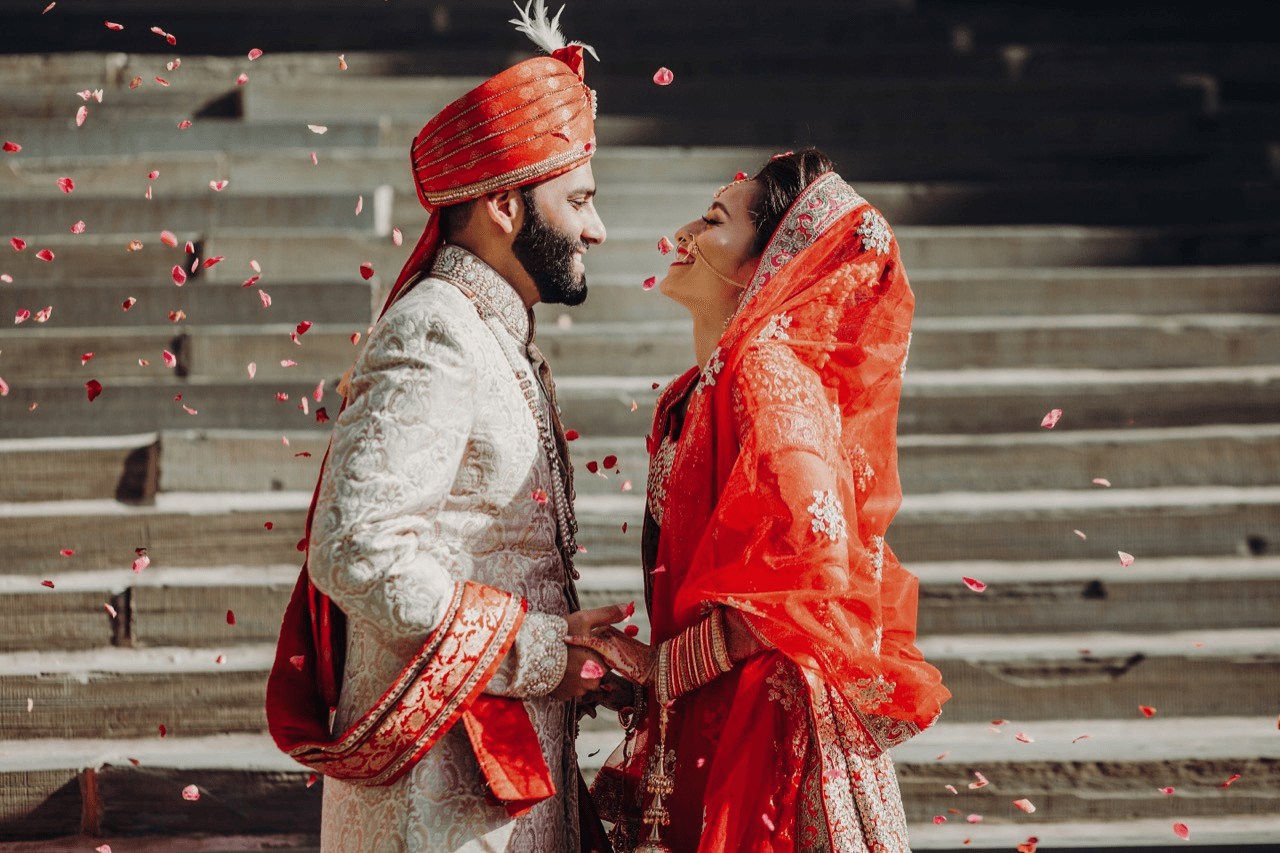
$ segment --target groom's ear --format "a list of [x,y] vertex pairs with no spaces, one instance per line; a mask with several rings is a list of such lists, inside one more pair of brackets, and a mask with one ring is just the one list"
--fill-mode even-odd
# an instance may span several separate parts
[[508,189],[486,195],[481,198],[481,204],[487,219],[495,225],[506,235],[517,233],[523,223],[524,213],[523,197],[518,189]]

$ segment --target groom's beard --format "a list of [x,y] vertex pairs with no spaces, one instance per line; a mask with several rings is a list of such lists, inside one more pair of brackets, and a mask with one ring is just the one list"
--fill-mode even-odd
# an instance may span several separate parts
[[542,302],[572,306],[581,304],[587,296],[586,274],[576,275],[573,268],[574,254],[586,247],[580,240],[557,230],[542,218],[531,193],[525,192],[523,196],[525,203],[525,220],[512,245],[512,252],[532,279]]

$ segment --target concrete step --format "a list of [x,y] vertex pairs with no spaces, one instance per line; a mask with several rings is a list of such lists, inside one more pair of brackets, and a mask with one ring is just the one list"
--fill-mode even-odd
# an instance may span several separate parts
[[131,435],[97,437],[14,439],[0,440],[0,502],[94,499],[113,499],[126,502],[146,502],[153,499],[157,487],[159,451],[155,432]]
[[[901,434],[972,434],[1037,430],[1044,414],[1055,408],[1065,412],[1059,429],[1111,429],[1129,427],[1193,426],[1208,423],[1263,423],[1277,421],[1280,381],[1280,367],[1261,367],[1148,370],[1030,369],[930,371],[907,371],[897,423]],[[651,413],[659,388],[672,374],[646,376],[562,376],[557,379],[557,393],[566,426],[592,437],[644,435],[651,426]]]
[[[254,565],[301,563],[295,546],[302,535],[312,491],[252,493],[160,493],[152,505],[134,506],[106,500],[40,502],[0,504],[0,538],[5,544],[0,567],[4,572],[37,575],[60,572],[129,569],[135,558],[135,548],[146,548],[155,568],[244,563]],[[60,556],[63,549],[76,551],[74,558]]]
[[[0,432],[9,437],[134,434],[142,429],[232,428],[276,429],[286,432],[310,429],[328,431],[332,425],[316,422],[317,408],[325,407],[328,418],[336,416],[341,401],[332,392],[341,373],[326,375],[301,366],[291,380],[250,380],[246,374],[239,380],[203,379],[199,377],[121,378],[105,381],[100,397],[88,402],[84,383],[72,380],[33,381],[10,377],[11,392],[0,406]],[[318,404],[311,398],[320,380],[328,390],[326,399]],[[156,377],[166,368],[153,362],[147,369]],[[301,411],[301,401],[306,398],[308,412]],[[287,394],[287,400],[277,399],[277,394]],[[87,370],[85,382],[94,376]]]
[[[1098,476],[1120,488],[1152,488],[1172,486],[1275,486],[1280,465],[1280,425],[1262,424],[1145,429],[968,435],[908,435],[899,441],[899,473],[906,495],[954,491],[1013,491],[1021,489],[1099,489]],[[114,437],[72,437],[0,440],[0,501],[109,499],[147,501],[157,492],[306,491],[312,487],[329,438],[322,432],[289,432],[287,446],[278,431],[193,429]],[[649,459],[642,438],[582,437],[570,446],[577,472],[575,485],[579,495],[644,492]],[[613,470],[590,472],[585,464],[613,455],[619,458]]]
[[[908,809],[913,850],[1010,849],[1033,834],[1041,839],[1041,849],[1173,849],[1171,824],[1184,818],[1192,828],[1192,845],[1175,848],[1209,851],[1203,844],[1260,844],[1280,821],[1271,813],[1274,796],[1266,787],[1275,770],[1274,738],[1264,741],[1259,718],[1098,723],[1089,739],[1066,746],[1040,741],[991,749],[996,736],[979,725],[942,724],[894,751]],[[314,853],[320,813],[320,786],[306,790],[307,771],[276,751],[266,735],[226,735],[207,738],[170,738],[165,740],[5,742],[0,748],[10,759],[0,772],[14,775],[25,760],[47,768],[21,781],[32,802],[9,810],[1,827],[18,838],[79,832],[81,775],[106,799],[98,836],[5,843],[3,853],[47,853],[84,849],[106,842],[121,853],[155,853],[179,849],[195,853],[271,849],[287,853]],[[611,733],[589,733],[579,739],[579,757],[599,749],[598,757],[583,761],[591,773],[619,738]],[[1040,724],[1041,737],[1072,738],[1078,725]],[[1034,820],[1012,809],[1011,800],[1025,796],[1038,806]],[[1146,782],[1145,773],[1175,785],[1175,794],[1167,797]],[[196,784],[202,795],[194,804],[172,794],[187,784]],[[976,790],[966,789],[975,768],[989,777],[991,784]],[[251,833],[277,833],[256,844],[230,833]],[[1225,790],[1217,786],[1234,772],[1251,771]],[[66,812],[35,808],[42,795]],[[931,760],[944,747],[941,738],[953,745],[943,763]],[[175,833],[203,830],[219,836],[174,837]],[[977,826],[963,821],[967,813],[984,816]],[[1080,761],[1081,778],[1070,776],[1076,758]],[[934,825],[934,814],[950,818],[946,824]],[[1091,785],[1105,789],[1106,797],[1090,792]],[[1213,735],[1221,721],[1232,729]],[[951,796],[945,783],[965,792]],[[262,804],[277,804],[269,813]]]
[[[0,789],[6,793],[0,818],[0,830],[7,839],[36,838],[73,834],[87,829],[98,846],[111,835],[142,836],[163,833],[199,833],[225,836],[234,833],[318,833],[322,786],[307,787],[310,772],[276,749],[266,733],[227,733],[195,738],[176,730],[164,739],[158,738],[154,730],[138,738],[105,740],[76,735],[71,739],[7,740],[0,747]],[[200,791],[200,800],[187,801],[181,791],[193,783]],[[212,853],[220,848],[203,848]]]
[[[1237,366],[1248,364],[1280,363],[1280,315],[1203,315],[1148,316],[1115,314],[1052,316],[921,318],[914,323],[909,365],[913,369],[1064,367],[1119,369]],[[547,323],[540,331],[538,344],[561,376],[582,373],[629,375],[679,374],[695,363],[691,322],[687,321],[638,321],[573,324],[566,328]]]
[[[280,276],[268,274],[249,288],[242,288],[243,282],[255,274],[245,262],[235,276],[227,274],[224,281],[212,282],[205,275],[179,288],[150,274],[145,280],[94,278],[90,269],[82,276],[55,282],[19,279],[0,290],[0,306],[9,317],[22,307],[33,312],[57,300],[48,328],[96,328],[158,326],[172,322],[168,315],[179,310],[186,315],[181,321],[186,328],[210,325],[250,325],[282,321],[345,324],[375,317],[373,288],[356,274],[343,278],[330,275],[319,279],[281,280]],[[272,299],[271,309],[264,308],[258,290],[266,292]],[[7,332],[25,332],[38,327],[30,322],[20,329],[6,328]],[[127,313],[121,307],[130,298],[136,300]]]
[[[920,650],[940,671],[953,696],[946,709],[949,722],[978,722],[1004,718],[1018,721],[1142,719],[1141,706],[1153,707],[1162,718],[1221,716],[1262,716],[1271,713],[1280,675],[1279,628],[1187,631],[1164,634],[1074,632],[1065,634],[928,636],[917,639]],[[275,651],[275,641],[195,648],[189,646],[0,652],[0,718],[10,739],[133,738],[156,735],[161,725],[178,737],[264,730],[263,692]]]
[[[1275,485],[1280,479],[1280,426],[1263,424],[1244,426],[1208,426],[1144,429],[966,435],[908,435],[900,437],[898,467],[904,494],[915,495],[949,491],[1094,490],[1102,487],[1093,480],[1100,477],[1120,488],[1229,485]],[[579,495],[620,493],[628,480],[637,494],[645,489],[649,460],[643,438],[583,437],[570,445],[576,469],[575,487]],[[619,459],[613,469],[593,473],[585,468],[587,461],[599,462],[611,454]],[[277,438],[273,435],[260,439],[264,448]]]
[[[907,496],[886,538],[904,564],[958,560],[1116,560],[1118,550],[1143,558],[1184,556],[1275,555],[1280,538],[1280,488],[1269,486],[1252,488],[1206,487],[1080,491],[955,492]],[[614,565],[633,562],[639,546],[644,497],[636,495],[590,495],[578,500],[579,542],[590,550],[579,559],[583,564]],[[1082,540],[1074,531],[1080,530],[1089,538]]]
[[[178,242],[176,247],[165,246],[156,234],[72,234],[64,230],[56,233],[37,234],[28,232],[15,235],[25,240],[28,246],[21,252],[6,251],[3,270],[18,281],[62,282],[74,279],[111,277],[121,279],[161,281],[168,280],[172,286],[171,269],[179,265],[190,278],[187,284],[194,284],[200,277],[200,268],[194,274],[189,268],[195,258],[184,251],[186,241],[200,241],[198,235],[187,233],[177,234]],[[50,262],[37,257],[37,253],[47,249],[55,255]],[[130,251],[129,246],[135,239],[144,243],[143,250]]]
[[[1268,314],[1280,313],[1280,265],[1229,266],[1000,269],[908,269],[910,284],[917,298],[915,319],[981,316],[989,317],[1027,315],[1053,316],[1096,315],[1103,306],[1109,313],[1143,315],[1181,315],[1249,313]],[[589,270],[589,297],[583,305],[575,307],[541,304],[534,306],[543,332],[563,321],[576,324],[620,321],[626,319],[649,322],[689,320],[689,313],[656,290],[644,291],[641,286],[646,276],[639,274],[598,274]],[[648,266],[650,275],[665,275],[656,263]]]
[[[81,379],[91,373],[100,380],[170,377],[152,368],[164,369],[163,354],[166,350],[176,356],[175,376],[225,380],[248,379],[247,364],[255,364],[255,378],[262,381],[292,381],[299,368],[281,364],[292,360],[305,372],[315,375],[340,375],[353,364],[359,350],[351,344],[351,334],[364,335],[368,324],[325,324],[310,326],[296,345],[290,335],[296,332],[296,324],[265,323],[258,325],[188,327],[184,324],[98,328],[34,327],[0,331],[0,352],[4,352],[4,368],[11,379],[27,376],[50,380]],[[90,363],[82,363],[83,355],[93,353]],[[140,366],[139,359],[149,361],[149,367]]]

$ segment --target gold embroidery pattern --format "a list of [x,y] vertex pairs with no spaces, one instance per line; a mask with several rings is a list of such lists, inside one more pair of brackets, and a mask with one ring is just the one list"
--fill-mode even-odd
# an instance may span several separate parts
[[874,678],[860,678],[855,681],[855,697],[859,708],[879,707],[890,702],[893,693],[896,689],[896,682],[888,681],[882,673]]
[[668,437],[663,437],[652,458],[648,475],[647,494],[647,505],[649,511],[660,528],[662,524],[668,492],[668,483],[676,454],[677,444]]

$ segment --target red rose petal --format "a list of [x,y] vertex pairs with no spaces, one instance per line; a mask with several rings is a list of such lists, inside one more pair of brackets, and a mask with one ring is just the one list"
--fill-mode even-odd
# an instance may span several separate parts
[[88,110],[87,107],[82,105],[77,110],[75,117],[76,126],[78,127],[82,126],[87,117]]
[[122,304],[122,310],[126,312],[130,310],[136,303],[137,301],[135,297],[128,297]]
[[159,738],[164,738],[167,734],[167,729],[165,725],[161,724],[158,727]]
[[581,677],[585,679],[597,679],[603,677],[605,671],[600,665],[593,660],[588,660],[583,663],[581,673]]
[[70,557],[75,555],[76,551],[73,549],[61,549],[59,553],[64,557]]
[[153,170],[148,173],[148,178],[153,181],[159,178],[160,174],[159,170]]
[[163,360],[166,366],[170,368],[175,368],[177,365],[177,359],[175,355],[166,349],[163,353]]
[[255,48],[248,51],[248,58],[251,62],[255,60],[263,55],[263,51],[259,49]]
[[257,283],[261,279],[261,275],[254,275],[247,280],[242,284],[242,288],[250,287]]
[[369,280],[374,274],[374,268],[370,262],[365,262],[359,265],[359,270],[361,277],[365,280]]
[[204,261],[203,264],[204,268],[210,268],[225,260],[225,256],[215,256]]
[[186,318],[185,312],[180,309],[175,311],[169,311],[167,315],[170,322],[177,323]]
[[1233,783],[1241,778],[1241,774],[1233,774],[1233,775],[1225,781],[1219,785],[1220,788],[1225,789],[1231,786]]
[[19,309],[15,314],[14,324],[17,325],[27,321],[31,316],[31,312],[27,309]]
[[1173,824],[1173,833],[1183,840],[1189,840],[1190,834],[1189,828],[1185,823],[1177,822]]
[[22,147],[20,144],[6,140],[3,144],[3,151],[6,153],[17,153],[21,151]]
[[264,523],[264,528],[269,531],[273,529],[274,525],[272,521],[268,521]]
[[314,772],[310,773],[306,783],[307,789],[315,785],[318,780],[318,774]]
[[170,85],[168,81],[158,76],[154,77],[155,82],[167,88]]
[[576,440],[580,437],[580,433],[574,429],[570,429],[565,432],[565,437],[566,441],[572,441]]
[[670,85],[674,78],[673,72],[665,67],[660,67],[654,75],[653,80],[655,84],[662,86]]
[[607,470],[616,468],[618,459],[616,455],[607,455],[602,461],[602,467]]
[[189,801],[197,801],[200,797],[199,789],[194,785],[187,785],[182,790],[182,798]]
[[635,601],[631,600],[624,609],[625,618],[629,619],[633,617],[636,609]]
[[638,635],[639,631],[639,627],[634,624],[630,624],[623,627],[624,634],[630,637],[634,637]]
[[651,276],[651,277],[646,278],[642,284],[642,289],[646,291],[653,289],[656,285],[657,281],[656,277]]
[[57,183],[62,192],[70,194],[75,189],[75,183],[73,179],[69,177],[62,177],[57,180]]
[[975,579],[967,577],[962,577],[963,583],[970,589],[975,592],[981,593],[987,588],[987,584]]
[[55,588],[55,583],[51,580],[42,580],[41,585],[51,589]]
[[148,555],[144,553],[137,557],[132,564],[132,570],[136,573],[140,573],[150,565],[151,561]]
[[599,469],[598,463],[593,460],[587,462],[585,466],[588,471],[592,473],[598,473]]
[[178,286],[183,286],[187,280],[187,273],[183,270],[181,266],[175,265],[171,271],[172,281]]
[[95,352],[87,352],[82,355],[81,360],[82,366],[86,364],[95,356]]
[[222,180],[218,181],[210,181],[209,186],[216,192],[221,192],[225,187],[229,185],[229,180]]
[[263,307],[267,308],[271,306],[272,302],[270,295],[263,290],[259,289],[258,293]]
[[184,252],[190,255],[195,253],[195,248],[193,243],[191,240],[187,240],[184,247]]
[[237,78],[236,83],[238,85],[243,85],[249,81],[248,75],[244,73],[240,73]]
[[53,252],[47,249],[45,249],[36,253],[37,258],[43,261],[50,262],[54,260],[55,256]]
[[14,250],[19,252],[25,250],[28,244],[25,240],[19,237],[11,237],[10,243]]
[[188,120],[184,120],[179,122],[177,126],[178,130],[184,130],[189,128],[192,126],[192,122]]
[[1147,717],[1152,717],[1157,713],[1157,709],[1150,706],[1140,705],[1139,709],[1142,714]]
[[88,400],[91,402],[97,398],[102,392],[102,386],[100,382],[95,379],[92,379],[85,383]]
[[296,328],[296,333],[300,336],[306,333],[314,324],[310,321],[300,321]]
[[735,173],[734,180],[735,182],[740,181],[748,180],[749,176],[744,172],[740,171]]
[[1175,793],[1175,787],[1163,787],[1158,789],[1161,793],[1167,795],[1171,795]]

